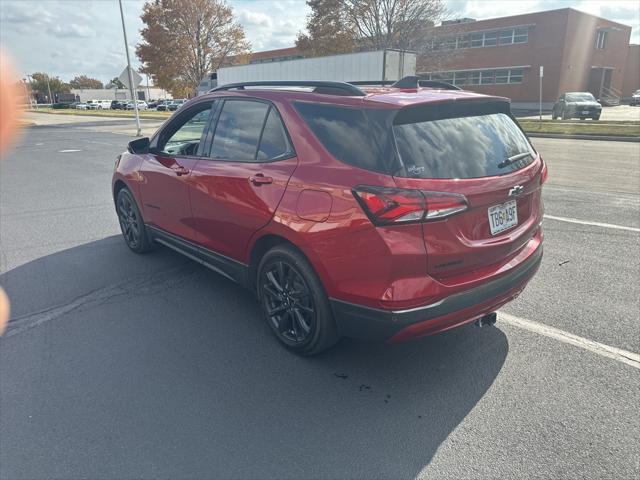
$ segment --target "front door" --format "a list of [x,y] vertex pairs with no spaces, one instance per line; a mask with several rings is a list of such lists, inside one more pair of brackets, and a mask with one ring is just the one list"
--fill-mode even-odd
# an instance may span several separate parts
[[145,156],[139,171],[143,178],[140,183],[143,212],[146,223],[152,226],[191,241],[197,240],[189,203],[189,191],[192,174],[202,154],[207,127],[213,101],[199,103],[180,113],[165,126],[152,143],[151,153]]
[[264,101],[240,99],[227,99],[219,105],[213,138],[207,152],[207,158],[197,163],[190,177],[194,187],[190,191],[192,212],[202,244],[209,249],[241,262],[252,234],[270,221],[283,195],[290,177],[297,166],[297,160],[280,116],[274,106]]

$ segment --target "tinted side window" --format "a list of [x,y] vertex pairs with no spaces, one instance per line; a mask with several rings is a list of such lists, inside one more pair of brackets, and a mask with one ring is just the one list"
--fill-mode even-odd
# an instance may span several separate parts
[[182,118],[182,123],[175,126],[163,137],[167,140],[158,145],[159,150],[174,155],[184,155],[191,156],[196,155],[202,138],[202,134],[207,124],[211,110],[212,103],[206,103],[194,107],[186,116]]
[[287,156],[292,153],[281,119],[275,109],[271,108],[268,115],[260,141],[260,145],[257,156],[257,161],[264,161],[271,160]]
[[296,102],[295,107],[317,138],[329,152],[338,160],[365,169],[377,171],[384,170],[380,144],[378,140],[384,141],[384,138],[376,138],[376,136],[385,136],[382,132],[377,130],[374,122],[370,122],[362,109],[319,104]]
[[234,161],[255,161],[259,139],[269,107],[266,103],[238,100],[226,100],[219,118],[217,124],[210,154],[210,158]]
[[[399,152],[405,168],[406,176],[418,178],[472,178],[501,175],[521,169],[533,161],[535,153],[524,134],[509,116],[501,113],[495,114],[444,119],[397,125],[393,127]],[[504,162],[508,159],[523,153],[531,154],[512,163]]]

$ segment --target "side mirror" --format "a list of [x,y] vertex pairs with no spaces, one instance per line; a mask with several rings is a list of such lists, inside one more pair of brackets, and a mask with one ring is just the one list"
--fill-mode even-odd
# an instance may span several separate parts
[[128,152],[136,154],[145,154],[149,153],[150,141],[148,137],[143,137],[129,142],[128,147]]

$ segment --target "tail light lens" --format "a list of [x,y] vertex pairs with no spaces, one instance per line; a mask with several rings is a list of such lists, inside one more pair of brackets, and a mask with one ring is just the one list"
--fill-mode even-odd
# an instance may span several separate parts
[[462,195],[442,192],[431,192],[412,189],[403,189],[361,185],[353,188],[353,194],[373,223],[379,226],[393,224],[413,223],[443,219],[468,209],[467,199]]
[[543,161],[541,156],[542,166],[542,167],[540,179],[540,185],[544,184],[548,177],[548,168],[546,162]]

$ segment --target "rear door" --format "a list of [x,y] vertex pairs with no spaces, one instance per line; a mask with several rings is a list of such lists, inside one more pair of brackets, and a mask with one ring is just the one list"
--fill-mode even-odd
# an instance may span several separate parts
[[231,258],[242,261],[249,240],[254,232],[268,223],[273,216],[286,188],[288,181],[297,165],[297,160],[281,118],[275,106],[266,101],[243,99],[225,99],[216,108],[216,124],[213,137],[208,146],[207,157],[198,163],[192,172],[191,206],[196,228],[200,236],[200,242],[207,248]]
[[442,220],[427,221],[422,226],[428,257],[428,273],[438,279],[505,261],[528,242],[537,229],[542,216],[541,183],[542,161],[518,126],[508,114],[497,109],[493,114],[491,108],[470,108],[467,116],[464,109],[459,106],[449,111],[444,107],[435,115],[427,109],[397,114],[393,128],[396,142],[404,170],[393,178],[399,187],[422,189],[428,202],[438,196],[428,192],[447,192],[461,194],[466,197],[468,205],[466,210]]
[[145,223],[188,240],[197,241],[197,236],[190,207],[188,191],[192,184],[191,180],[193,170],[201,158],[213,101],[209,100],[195,104],[172,119],[159,133],[152,142],[151,152],[145,156],[139,172],[142,177],[140,185]]

